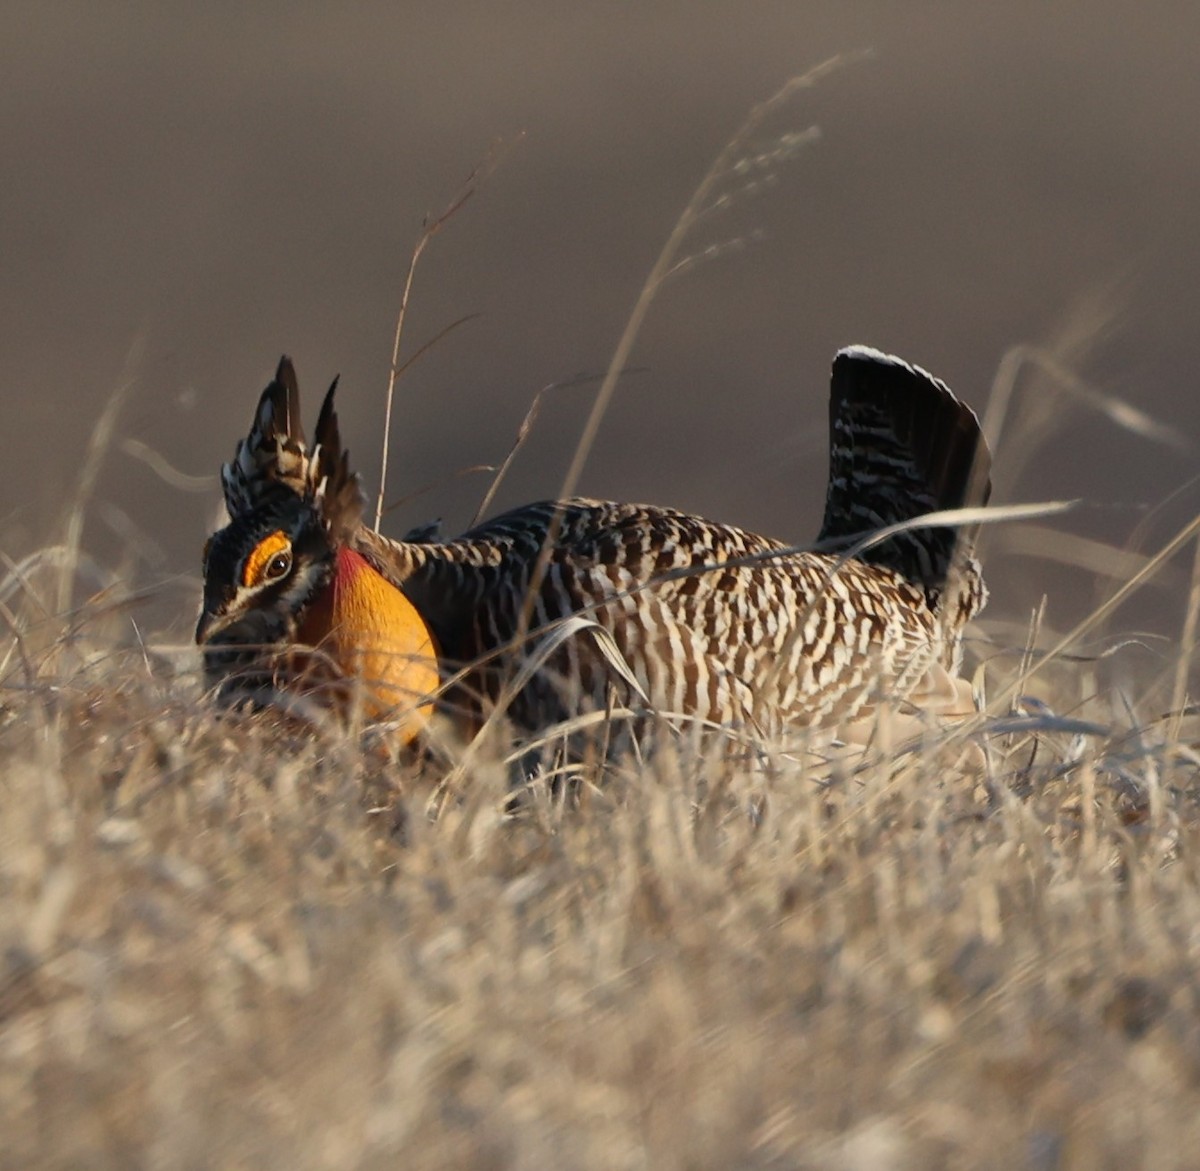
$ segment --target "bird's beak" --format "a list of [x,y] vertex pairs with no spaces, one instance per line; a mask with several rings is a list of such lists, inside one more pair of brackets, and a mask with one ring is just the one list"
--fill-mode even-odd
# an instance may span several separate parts
[[217,615],[206,609],[201,612],[195,631],[195,644],[202,646],[207,642],[217,623]]

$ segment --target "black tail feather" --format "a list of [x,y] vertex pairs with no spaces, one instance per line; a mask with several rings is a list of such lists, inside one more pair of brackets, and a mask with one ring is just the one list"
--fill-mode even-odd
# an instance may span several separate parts
[[[837,543],[935,511],[983,505],[990,494],[990,456],[975,414],[940,381],[921,369],[862,345],[840,350],[833,365],[830,407],[830,474],[821,540]],[[918,528],[881,542],[860,554],[863,560],[892,568],[931,591],[940,591],[956,559],[971,549],[978,525],[958,528]]]

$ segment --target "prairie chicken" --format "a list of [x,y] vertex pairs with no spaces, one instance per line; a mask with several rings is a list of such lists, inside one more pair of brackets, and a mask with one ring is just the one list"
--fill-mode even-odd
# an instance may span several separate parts
[[990,459],[976,417],[942,382],[894,357],[858,345],[838,352],[832,370],[830,474],[818,551],[788,551],[783,543],[665,508],[575,498],[530,504],[486,522],[456,539],[386,539],[363,524],[364,492],[341,444],[331,386],[309,448],[301,426],[296,376],[286,356],[259,402],[249,433],[221,474],[230,523],[211,537],[205,552],[203,606],[196,632],[209,682],[223,699],[359,676],[375,715],[402,714],[404,739],[416,735],[440,678],[465,665],[449,701],[480,716],[530,656],[532,645],[575,616],[590,619],[556,642],[511,701],[508,714],[520,728],[535,730],[629,692],[626,665],[652,710],[762,730],[840,726],[869,712],[881,701],[897,702],[951,685],[960,662],[962,629],[987,598],[968,529],[916,527],[862,548],[862,539],[877,530],[936,510],[986,502]]

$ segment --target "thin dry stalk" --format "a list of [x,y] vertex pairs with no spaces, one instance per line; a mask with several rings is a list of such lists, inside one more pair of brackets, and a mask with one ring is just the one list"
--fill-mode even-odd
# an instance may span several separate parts
[[0,581],[0,602],[6,602],[19,592],[35,606],[42,618],[49,618],[51,612],[31,579],[33,575],[43,564],[61,569],[66,560],[67,554],[65,546],[57,545],[42,548],[27,555],[19,562],[15,562],[4,552],[0,550],[0,560],[9,571]]
[[1195,653],[1197,629],[1200,622],[1200,538],[1198,536],[1195,547],[1190,585],[1177,662],[1170,709],[1173,714],[1170,735],[1172,741],[1178,739],[1179,728],[1188,693],[1190,671]]
[[576,378],[549,384],[541,388],[535,395],[520,425],[514,442],[502,463],[496,470],[493,480],[478,507],[471,522],[472,527],[480,522],[490,508],[501,485],[517,456],[529,437],[540,412],[543,399],[550,392],[583,386],[599,380],[593,375],[581,375]]
[[1125,546],[1129,551],[1137,551],[1147,542],[1154,524],[1176,503],[1195,490],[1200,483],[1200,474],[1190,477],[1146,510],[1131,532]]
[[866,57],[860,54],[837,54],[803,74],[791,78],[772,96],[752,109],[746,119],[722,149],[695,191],[675,225],[647,277],[616,348],[564,480],[560,495],[573,495],[615,389],[620,372],[626,367],[630,352],[664,276],[671,270],[683,241],[706,209],[716,186],[728,172],[745,143],[764,121],[800,91],[810,89],[838,69]]
[[183,472],[175,467],[156,449],[137,439],[127,438],[121,442],[121,451],[145,464],[162,480],[170,486],[182,492],[195,493],[210,492],[219,483],[219,477],[215,475],[195,475]]
[[0,616],[9,630],[12,640],[10,648],[0,665],[0,681],[7,670],[9,660],[14,653],[18,656],[27,687],[32,687],[35,681],[36,673],[26,650],[20,622],[7,605],[0,601]]
[[1156,554],[1147,562],[1143,569],[1127,581],[1108,599],[1067,633],[1049,650],[1007,684],[994,698],[993,703],[1006,702],[1025,685],[1030,677],[1058,658],[1065,650],[1100,623],[1110,614],[1151,580],[1166,563],[1200,531],[1200,516],[1186,525]]
[[[1022,645],[1021,656],[1018,668],[1018,676],[1028,673],[1031,668],[1038,645],[1041,639],[1041,631],[1045,619],[1047,600],[1044,594],[1039,605],[1032,611],[1026,635]],[[1018,715],[1018,697],[1014,694],[1010,699],[1008,711],[1013,715]]]
[[441,329],[422,345],[394,371],[394,375],[397,379],[403,374],[454,330],[467,323],[480,317],[481,313],[471,313],[462,316]]
[[550,391],[564,385],[570,385],[565,383],[553,383],[541,388],[534,396],[519,427],[514,441],[502,463],[497,467],[493,478],[473,515],[470,527],[477,525],[489,509],[501,485],[517,455],[526,442],[539,413],[544,396]]
[[[396,322],[385,402],[384,433],[380,481],[375,510],[374,531],[379,532],[386,487],[394,390],[397,379],[403,371],[440,339],[474,315],[461,318],[442,330],[403,365],[399,365],[399,352],[417,265],[426,247],[476,192],[479,186],[494,170],[507,150],[506,144],[497,144],[485,159],[471,171],[458,193],[436,219],[426,218],[410,257]],[[521,140],[523,134],[517,136],[512,145]]]
[[1117,545],[1040,525],[1022,524],[1009,527],[996,540],[991,552],[1001,551],[1007,556],[1020,555],[1075,568],[1102,579],[1125,579],[1141,571],[1149,560],[1148,556]]
[[[1050,388],[1102,415],[1115,425],[1143,438],[1184,453],[1192,450],[1193,442],[1177,429],[1161,422],[1119,397],[1099,390],[1078,376],[1051,350],[1026,343],[1009,348],[1000,362],[981,426],[991,450],[998,451],[1010,407],[1016,397],[1022,372],[1029,366],[1048,376]],[[1003,466],[1006,482],[1013,482],[1049,429],[1052,417],[1050,402],[1043,402],[1017,434],[1009,437]]]
[[[451,473],[426,482],[405,495],[397,498],[386,505],[384,512],[389,513],[455,481],[473,475],[495,473],[498,465],[488,464],[477,464],[460,468]],[[411,536],[405,539],[414,540]]]
[[398,376],[398,356],[415,273],[420,258],[431,238],[466,201],[472,192],[468,190],[439,217],[431,223],[426,220],[410,258],[396,323],[385,401],[384,433],[379,490],[377,496],[373,531],[378,532],[380,528],[387,477],[391,423],[395,383]]
[[[799,92],[811,88],[841,67],[866,57],[865,53],[835,55],[801,75],[793,76],[769,98],[753,108],[743,123],[721,150],[689,200],[646,278],[599,389],[560,489],[559,498],[567,498],[575,493],[585,464],[611,400],[621,371],[626,367],[634,343],[655,296],[674,264],[680,248],[696,222],[711,210],[710,198],[719,182],[729,173],[745,143],[764,121]],[[549,526],[538,560],[531,574],[518,632],[528,628],[538,590],[547,568],[560,522],[557,516]]]
[[86,506],[91,496],[105,455],[111,442],[120,411],[136,383],[144,351],[144,336],[137,335],[127,354],[121,379],[111,394],[90,436],[74,499],[68,515],[64,544],[66,554],[59,583],[56,606],[60,614],[71,609],[75,570],[78,560]]

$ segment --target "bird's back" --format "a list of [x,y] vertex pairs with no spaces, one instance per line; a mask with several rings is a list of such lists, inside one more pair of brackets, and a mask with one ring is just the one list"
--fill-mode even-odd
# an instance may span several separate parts
[[[451,542],[424,546],[422,563],[404,582],[405,591],[432,628],[450,664],[481,663],[470,684],[491,698],[558,621],[577,615],[592,620],[608,633],[654,710],[767,729],[792,724],[831,724],[855,716],[881,693],[904,695],[933,663],[949,663],[958,639],[946,640],[923,589],[889,567],[813,552],[789,552],[781,542],[669,509],[643,505],[576,499],[529,505],[501,516]],[[601,707],[625,690],[605,648],[583,627],[564,641],[514,699],[509,713],[523,727],[542,727],[586,707]],[[385,566],[390,544],[364,532],[365,541]]]

